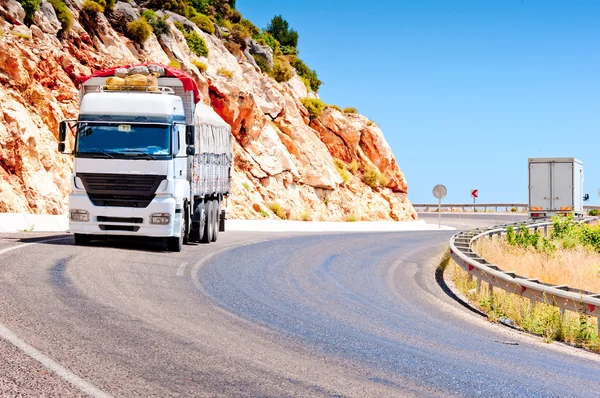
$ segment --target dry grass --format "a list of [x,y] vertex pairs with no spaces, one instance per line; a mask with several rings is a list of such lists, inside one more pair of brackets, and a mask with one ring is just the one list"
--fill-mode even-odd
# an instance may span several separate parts
[[518,274],[531,278],[538,278],[544,282],[555,284],[565,284],[572,287],[595,292],[600,292],[600,254],[590,248],[580,246],[570,249],[559,249],[553,254],[543,253],[532,248],[524,248],[509,245],[505,241],[497,240],[492,241],[483,239],[476,243],[475,249],[477,253],[488,261],[499,266],[504,271],[514,271]]
[[562,341],[589,349],[596,352],[600,352],[600,337],[597,329],[596,318],[575,312],[567,311],[562,315],[558,307],[541,303],[536,303],[519,295],[508,293],[496,287],[491,295],[486,285],[482,283],[481,289],[478,293],[475,279],[469,280],[467,272],[450,260],[446,271],[453,281],[457,289],[468,298],[471,303],[487,314],[490,320],[519,327],[531,333],[542,336],[545,342]]
[[232,78],[234,74],[234,72],[223,67],[221,67],[217,69],[217,73],[223,76],[228,78]]
[[290,217],[287,210],[277,202],[270,202],[269,207],[274,214],[281,219],[286,220]]

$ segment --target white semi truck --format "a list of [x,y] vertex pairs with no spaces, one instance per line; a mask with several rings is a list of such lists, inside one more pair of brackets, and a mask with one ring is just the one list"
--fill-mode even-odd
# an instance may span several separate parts
[[150,69],[160,71],[156,86],[107,86],[107,81],[118,69],[112,68],[81,79],[80,112],[78,120],[66,120],[60,123],[59,140],[59,151],[64,153],[69,127],[75,132],[74,149],[68,153],[75,155],[69,200],[69,229],[74,235],[76,244],[87,244],[91,239],[117,235],[164,238],[169,250],[179,252],[188,240],[208,243],[217,240],[219,230],[225,230],[225,211],[221,209],[224,198],[229,194],[232,162],[232,138],[230,126],[209,106],[200,103],[196,84],[191,78],[179,70],[160,65]]
[[580,160],[573,158],[528,158],[529,172],[529,214],[531,218],[544,218],[559,215],[566,215],[583,216],[584,212],[583,201],[583,185],[584,181],[583,164]]

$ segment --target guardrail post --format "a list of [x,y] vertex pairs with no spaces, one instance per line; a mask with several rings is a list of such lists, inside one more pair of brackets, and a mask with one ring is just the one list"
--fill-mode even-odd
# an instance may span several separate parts
[[480,294],[481,290],[481,280],[479,277],[477,280],[477,293]]
[[493,294],[494,286],[490,283],[488,283],[488,294],[490,302],[494,301],[493,300]]

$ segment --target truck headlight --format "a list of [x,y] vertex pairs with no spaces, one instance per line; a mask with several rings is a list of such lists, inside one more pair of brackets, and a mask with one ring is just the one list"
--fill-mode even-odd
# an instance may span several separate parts
[[70,210],[70,218],[72,221],[81,222],[89,222],[90,218],[89,217],[89,212],[85,210],[77,209],[72,209],[74,210]]
[[150,223],[153,224],[157,224],[164,225],[169,224],[170,220],[170,214],[168,213],[153,213],[150,218]]

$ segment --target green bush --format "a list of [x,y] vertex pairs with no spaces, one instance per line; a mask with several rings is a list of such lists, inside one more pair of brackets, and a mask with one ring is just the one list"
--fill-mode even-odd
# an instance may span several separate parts
[[240,23],[242,19],[242,14],[237,10],[232,10],[229,14],[229,20],[234,23]]
[[591,216],[598,216],[600,212],[599,210],[595,209],[591,209],[588,211],[588,215]]
[[26,14],[25,21],[28,25],[32,23],[35,14],[38,9],[41,2],[41,0],[19,0],[19,2],[23,8]]
[[204,40],[196,32],[192,32],[186,35],[186,41],[190,50],[194,53],[199,56],[208,57],[209,51]]
[[295,47],[289,46],[281,46],[281,51],[283,54],[284,55],[298,55],[298,51]]
[[251,54],[254,59],[261,70],[264,73],[270,74],[272,72],[269,64],[266,58],[263,56],[259,54]]
[[165,16],[162,18],[156,17],[156,18],[150,21],[149,22],[155,35],[159,36],[161,35],[170,33],[170,28],[166,20],[168,18]]
[[319,99],[309,98],[302,98],[300,101],[308,111],[311,119],[315,119],[318,118],[327,105]]
[[170,31],[168,23],[166,21],[167,17],[166,15],[162,18],[158,17],[154,11],[147,9],[142,11],[142,16],[150,25],[155,35],[158,36],[169,33]]
[[141,16],[145,18],[148,22],[149,21],[156,17],[156,13],[152,10],[148,9],[144,9],[141,14]]
[[198,14],[192,18],[191,21],[197,25],[201,30],[212,35],[215,31],[214,26],[212,22],[209,17],[203,14]]
[[102,12],[104,11],[104,7],[99,3],[93,0],[86,0],[83,5],[82,8],[83,11],[89,14],[98,13],[98,12]]
[[142,44],[149,38],[152,33],[152,28],[145,18],[141,18],[136,20],[132,21],[127,24],[127,33],[129,37],[137,43]]
[[260,45],[266,45],[270,47],[275,54],[279,50],[280,44],[272,35],[267,32],[263,32],[258,35],[259,36],[253,37]]
[[247,45],[246,41],[250,36],[250,32],[247,27],[240,24],[234,24],[231,30],[230,35],[228,39],[240,45],[242,51],[246,49]]
[[342,110],[339,106],[332,104],[330,104],[325,107],[330,108],[337,110],[341,112]]
[[277,56],[279,57],[275,57],[273,69],[271,74],[274,79],[278,82],[286,82],[290,80],[294,75],[293,69],[286,58],[282,56]]
[[116,0],[103,0],[105,1],[104,8],[105,6],[105,11],[111,11],[113,10],[116,3]]
[[212,13],[214,13],[214,7],[211,6],[211,0],[190,0],[189,2],[194,9],[199,12],[203,14],[208,15]]
[[356,114],[358,113],[357,109],[352,107],[346,107],[348,108],[344,108],[343,112],[345,113]]
[[163,9],[166,10],[171,11],[185,17],[188,5],[188,0],[150,0],[144,5],[151,9],[159,10]]
[[344,184],[345,183],[349,180],[350,176],[346,168],[346,164],[340,159],[336,158],[333,159],[334,166],[336,170],[342,179]]
[[289,23],[279,15],[274,17],[273,18],[265,30],[267,32],[271,34],[282,46],[286,46],[297,47],[298,41],[298,33],[294,30],[289,28]]
[[277,202],[273,202],[269,204],[270,209],[272,210],[275,215],[281,219],[286,220],[288,217],[287,211],[278,203]]
[[223,67],[219,67],[217,70],[217,72],[218,74],[228,78],[232,78],[234,76],[234,72]]
[[317,93],[322,83],[317,76],[317,71],[309,69],[307,65],[303,61],[298,58],[294,58],[292,65],[296,70],[299,76],[307,80],[309,84],[311,90]]
[[73,17],[72,13],[66,5],[63,0],[48,0],[54,9],[57,17],[61,24],[61,29],[58,33],[59,36],[64,37],[67,35],[73,24]]
[[389,183],[389,178],[384,174],[380,173],[377,169],[373,167],[367,166],[363,174],[362,179],[364,183],[372,188],[382,187],[386,187]]
[[246,19],[240,19],[239,24],[247,28],[250,33],[251,37],[255,39],[260,35],[260,29],[257,27],[250,21]]
[[192,60],[193,65],[197,67],[201,73],[205,72],[206,71],[208,66],[204,63],[199,61],[194,60],[193,62]]
[[181,22],[176,21],[175,20],[174,25],[184,36],[187,35],[187,31],[185,27]]

